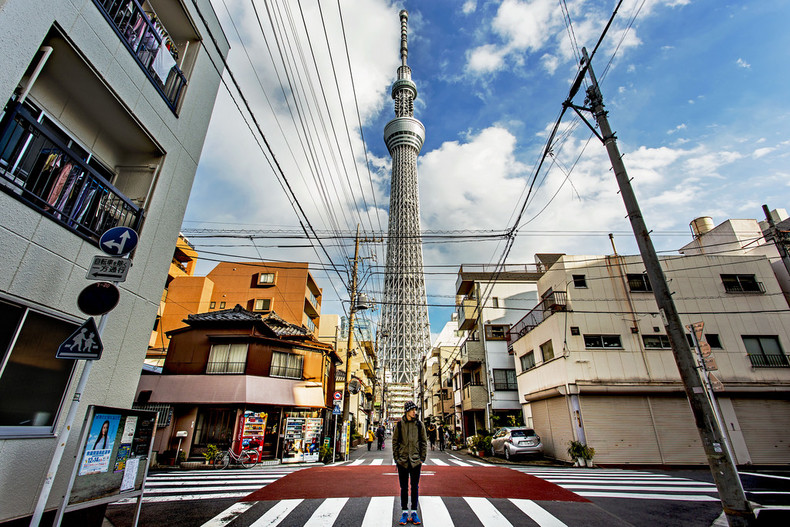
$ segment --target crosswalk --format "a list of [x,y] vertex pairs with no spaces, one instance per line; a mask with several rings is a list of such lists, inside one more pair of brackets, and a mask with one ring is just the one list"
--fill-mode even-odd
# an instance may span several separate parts
[[[279,466],[244,469],[173,471],[152,473],[147,476],[143,498],[144,503],[232,498],[239,499],[303,467],[283,467]],[[112,505],[123,505],[136,502],[136,498],[118,500]]]
[[[296,526],[319,527],[338,525],[358,525],[362,527],[391,527],[400,513],[399,499],[388,495],[369,498],[288,499],[251,505],[249,501],[241,508],[229,508],[201,527],[223,527],[233,522],[240,516],[244,516],[243,523],[252,527],[291,527]],[[577,511],[559,506],[552,502],[537,502],[526,499],[498,499],[478,497],[446,498],[435,496],[420,496],[420,512],[423,524],[432,527],[447,527],[477,525],[485,527],[504,527],[528,525],[536,525],[540,527],[565,527],[578,524]],[[626,525],[607,515],[596,517],[594,513],[585,525],[615,527]]]
[[[452,455],[447,455],[445,460],[437,458],[433,458],[429,457],[424,464],[426,466],[458,466],[467,467],[480,466],[489,467],[492,465],[482,462],[468,459],[464,460]],[[361,466],[365,465],[370,466],[388,465],[393,466],[395,465],[394,461],[391,456],[386,458],[368,457],[360,458],[352,461],[340,462],[328,466]]]
[[544,467],[510,467],[523,472],[535,476],[562,487],[586,498],[615,498],[701,502],[719,501],[717,490],[714,484],[663,474],[658,474],[645,471],[614,469],[556,468]]

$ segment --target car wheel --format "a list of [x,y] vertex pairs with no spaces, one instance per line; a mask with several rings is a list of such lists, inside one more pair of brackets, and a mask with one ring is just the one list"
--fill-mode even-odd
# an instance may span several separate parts
[[504,449],[504,456],[507,461],[510,461],[511,459],[511,455],[509,450],[506,446]]

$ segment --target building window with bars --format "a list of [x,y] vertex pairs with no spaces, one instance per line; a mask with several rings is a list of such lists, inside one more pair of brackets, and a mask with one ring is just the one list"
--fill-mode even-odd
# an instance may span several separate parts
[[790,367],[787,356],[783,352],[777,336],[742,336],[743,341],[747,351],[750,362],[753,367]]
[[763,293],[765,292],[763,284],[755,279],[755,275],[737,274],[722,274],[720,276],[726,293]]
[[206,369],[206,374],[233,374],[244,373],[245,369],[248,350],[248,343],[234,343],[232,344],[224,343],[212,345],[210,351]]
[[647,275],[643,273],[636,274],[632,274],[628,273],[627,276],[627,280],[630,292],[652,292],[652,288]]
[[279,352],[272,352],[272,362],[270,370],[270,376],[294,379],[301,379],[303,370],[303,356],[298,354]]

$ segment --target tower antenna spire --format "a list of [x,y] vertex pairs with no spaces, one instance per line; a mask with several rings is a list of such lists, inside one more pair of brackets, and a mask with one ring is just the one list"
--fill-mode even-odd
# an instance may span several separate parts
[[407,66],[408,48],[408,10],[401,10],[399,13],[401,24],[401,43],[400,50],[401,54],[402,66]]

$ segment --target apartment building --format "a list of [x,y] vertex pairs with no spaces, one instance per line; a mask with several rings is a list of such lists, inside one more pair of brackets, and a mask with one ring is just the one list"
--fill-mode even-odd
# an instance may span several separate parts
[[[706,459],[656,302],[641,259],[637,256],[572,256],[564,255],[537,282],[541,299],[535,308],[510,328],[509,338],[516,361],[518,392],[527,422],[541,436],[548,456],[571,461],[566,451],[569,440],[581,440],[594,448],[597,463],[705,464]],[[715,396],[738,464],[785,464],[790,462],[790,445],[785,434],[790,420],[790,364],[786,352],[790,344],[790,311],[768,258],[763,255],[698,255],[660,258],[684,326],[704,322],[703,335],[710,346],[714,363],[706,366],[717,379]]]
[[453,390],[453,364],[459,360],[460,348],[464,333],[458,329],[458,313],[452,313],[451,320],[447,322],[435,340],[429,352],[423,360],[422,375],[422,410],[425,419],[451,426],[460,426],[460,413],[456,414]]
[[88,378],[46,509],[51,512],[60,502],[69,480],[86,409],[90,404],[130,408],[159,302],[221,79],[222,59],[229,46],[209,1],[156,0],[124,2],[101,0],[4,0],[0,8],[1,55],[0,92],[4,105],[0,123],[0,298],[3,324],[0,330],[0,514],[0,522],[28,517],[33,511],[55,449],[64,433],[63,422],[85,362],[55,358],[55,350],[87,317],[77,308],[77,295],[90,283],[85,277],[94,255],[101,254],[97,243],[102,233],[114,226],[133,227],[139,234],[139,244],[132,255],[133,267],[120,288],[120,302],[109,315],[102,336],[105,351]]
[[520,413],[521,407],[517,392],[515,362],[508,349],[507,336],[510,326],[519,320],[538,300],[537,281],[556,256],[550,255],[538,255],[536,264],[508,264],[503,267],[492,265],[461,265],[456,283],[456,298],[458,329],[466,332],[466,337],[460,348],[459,358],[460,362],[453,386],[461,393],[456,401],[461,419],[461,428],[465,437],[474,435],[478,429],[490,429],[494,424],[494,415],[499,418]]

